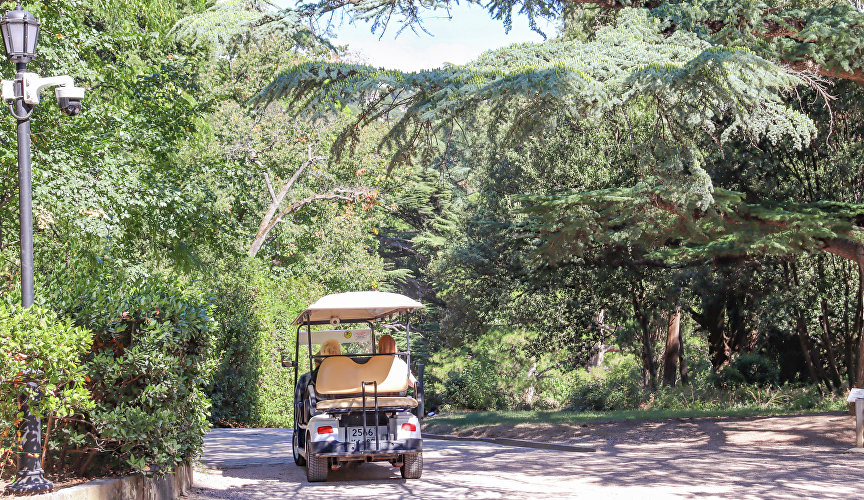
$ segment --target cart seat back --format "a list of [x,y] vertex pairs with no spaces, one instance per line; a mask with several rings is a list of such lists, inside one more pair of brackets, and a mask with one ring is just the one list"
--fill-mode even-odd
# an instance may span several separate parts
[[316,385],[316,393],[323,395],[341,395],[362,394],[361,382],[367,382],[366,391],[368,395],[374,392],[372,382],[377,382],[379,394],[384,393],[399,393],[407,390],[409,386],[409,372],[407,364],[402,359],[395,355],[384,354],[372,356],[366,363],[357,363],[348,356],[333,356],[324,359],[318,370]]
[[[316,408],[323,411],[332,410],[354,410],[367,408],[374,408],[376,403],[375,399],[367,395],[364,407],[362,397],[346,397],[335,399],[329,399],[318,401]],[[406,408],[416,408],[418,405],[418,401],[411,397],[403,397],[381,396],[377,401],[379,409]]]

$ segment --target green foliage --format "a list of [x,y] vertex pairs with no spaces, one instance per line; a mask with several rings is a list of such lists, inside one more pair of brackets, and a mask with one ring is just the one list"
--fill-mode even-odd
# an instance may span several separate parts
[[541,240],[541,254],[552,261],[582,253],[588,248],[605,245],[636,244],[654,253],[650,257],[684,260],[745,255],[782,255],[816,249],[832,238],[854,236],[855,223],[864,211],[864,205],[825,201],[809,203],[779,202],[746,203],[743,193],[714,189],[714,205],[702,208],[697,201],[679,203],[677,194],[664,187],[640,184],[630,188],[616,188],[565,195],[525,198],[525,212],[536,217],[527,224]]
[[55,297],[55,303],[63,306],[76,324],[85,325],[93,331],[93,348],[83,360],[94,407],[84,413],[82,419],[71,421],[61,430],[71,442],[85,443],[101,452],[104,465],[131,469],[138,472],[156,472],[168,470],[199,453],[204,433],[209,427],[207,420],[210,404],[203,390],[211,370],[212,323],[205,298],[193,291],[181,280],[163,274],[118,282],[107,276],[116,276],[116,272],[77,283],[63,289],[65,300]]
[[154,30],[165,31],[181,17],[203,10],[209,0],[99,0],[91,3],[94,11],[104,18],[104,22],[113,28],[128,33],[133,32],[143,26]]
[[[508,408],[507,394],[499,392],[503,381],[499,374],[493,361],[487,359],[471,360],[461,371],[449,371],[443,381],[443,390],[439,397],[444,401],[456,408],[476,409],[483,410]],[[433,358],[438,369],[438,360]],[[435,400],[430,397],[430,402]]]
[[537,337],[536,333],[494,327],[467,348],[443,350],[432,354],[427,372],[427,388],[429,404],[441,403],[457,408],[480,409],[530,408],[537,407],[544,408],[557,407],[559,402],[552,397],[562,391],[561,381],[556,379],[562,375],[555,362],[561,352],[539,357],[532,356],[530,344]]
[[270,427],[290,427],[293,422],[293,399],[294,371],[281,366],[281,354],[285,353],[287,359],[294,359],[294,340],[297,329],[290,324],[304,308],[325,293],[320,285],[270,274],[255,261],[250,260],[238,269],[224,269],[220,279],[215,283],[213,316],[217,326],[215,351],[216,369],[207,392],[213,403],[211,420],[220,425],[232,425],[237,423]]
[[90,333],[85,329],[73,326],[70,321],[59,321],[56,314],[39,306],[23,309],[19,306],[11,306],[4,300],[0,299],[0,388],[0,473],[13,463],[18,423],[23,417],[19,403],[26,397],[31,412],[42,417],[60,418],[69,417],[80,411],[91,409],[93,405],[85,385],[86,370],[82,364],[82,358],[89,349],[92,338]]
[[73,326],[70,321],[59,321],[56,314],[39,306],[23,309],[19,306],[11,306],[0,300],[0,330],[4,333],[0,338],[0,373],[4,374],[0,387],[3,421],[8,424],[17,407],[18,395],[25,395],[30,398],[40,395],[38,403],[31,406],[31,411],[42,416],[52,413],[60,417],[71,416],[78,408],[87,408],[90,395],[83,385],[85,373],[81,365],[82,355],[88,351],[92,341],[91,334],[86,329]]
[[766,357],[756,353],[746,353],[734,357],[729,365],[725,366],[715,377],[715,383],[724,387],[733,387],[743,385],[750,385],[761,387],[776,385],[779,381],[779,371],[777,363]]
[[455,120],[470,125],[478,123],[478,113],[488,113],[489,136],[517,139],[554,132],[560,121],[548,119],[560,111],[568,118],[596,118],[617,110],[651,105],[665,127],[655,127],[653,140],[637,146],[644,148],[641,159],[680,182],[686,180],[701,203],[710,205],[710,180],[701,167],[701,153],[693,149],[693,139],[706,132],[722,141],[741,135],[757,140],[766,137],[773,142],[789,136],[798,149],[809,143],[816,131],[809,118],[785,103],[778,93],[790,89],[802,81],[744,48],[715,47],[686,32],[678,31],[667,37],[659,21],[648,16],[646,11],[625,9],[619,16],[616,25],[601,28],[590,43],[560,37],[541,44],[523,44],[489,52],[468,65],[408,74],[355,65],[307,63],[281,75],[256,98],[260,103],[286,97],[314,116],[338,106],[356,104],[364,108],[354,126],[345,131],[335,146],[339,152],[359,129],[398,109],[404,111],[383,142],[394,147],[393,161],[402,161],[407,153],[414,151],[421,136],[426,144],[436,144],[437,135],[445,133]]
[[[281,354],[285,353],[286,359],[293,359],[293,351],[297,329],[290,324],[304,308],[324,294],[320,284],[297,279],[282,279],[259,275],[257,282],[258,290],[255,299],[255,307],[264,328],[259,334],[261,343],[261,358],[258,395],[260,411],[258,425],[269,427],[293,427],[294,370],[281,366]],[[302,369],[305,353],[301,351],[299,370],[301,374],[307,370]]]
[[[864,13],[848,1],[840,0],[825,2],[779,2],[759,0],[745,1],[724,0],[720,1],[667,2],[651,11],[653,15],[663,19],[664,23],[696,33],[708,40],[730,46],[747,46],[770,59],[780,60],[797,67],[810,62],[830,70],[852,72],[861,70],[860,62],[864,53],[864,46],[859,42],[864,28]],[[721,29],[711,29],[720,25]],[[787,36],[777,36],[777,32]]]
[[776,384],[778,373],[776,363],[762,356],[752,354],[739,356],[719,374],[715,375],[709,371],[699,370],[691,384],[674,388],[662,387],[655,391],[648,391],[641,387],[640,366],[633,355],[609,356],[609,366],[591,371],[578,370],[579,376],[572,389],[567,407],[579,412],[634,410],[696,410],[713,412],[734,409],[764,411],[841,410],[844,406],[842,395],[821,392],[818,387],[802,385]]
[[321,39],[307,26],[303,24],[299,12],[289,9],[276,10],[271,2],[264,0],[253,1],[243,0],[223,0],[216,3],[204,11],[185,17],[176,24],[171,32],[182,43],[190,42],[193,47],[206,51],[211,51],[215,57],[227,53],[234,55],[242,47],[269,39],[277,39],[283,43],[292,40],[294,50],[306,49],[327,42]]
[[225,421],[256,422],[260,421],[259,388],[262,348],[259,336],[263,328],[255,309],[255,288],[245,274],[251,266],[242,268],[243,273],[225,273],[213,291],[213,317],[216,324],[214,350],[217,362],[207,393],[212,402],[211,419],[218,423]]
[[640,380],[640,368],[634,356],[610,356],[608,367],[595,369],[590,372],[580,369],[580,376],[573,388],[568,404],[574,411],[608,411],[632,409],[638,408],[642,395]]
[[[562,0],[495,0],[480,2],[468,2],[483,5],[494,19],[501,20],[508,31],[512,26],[512,18],[514,11],[527,17],[531,28],[542,34],[536,22],[540,19],[563,21],[566,31],[580,15],[596,20],[615,16],[611,12],[627,8],[646,8],[651,16],[661,21],[666,30],[685,31],[696,34],[713,44],[735,47],[746,47],[756,51],[765,58],[804,68],[820,67],[823,74],[847,72],[847,77],[857,72],[860,81],[861,64],[864,48],[860,42],[864,21],[864,12],[859,1],[843,0],[786,2],[775,0],[614,0],[569,2]],[[437,9],[445,9],[450,6],[446,1],[400,2],[393,0],[329,0],[308,3],[301,8],[311,14],[321,15],[345,7],[354,19],[371,21],[373,31],[386,29],[395,15],[401,31],[407,27],[422,27],[423,18]]]

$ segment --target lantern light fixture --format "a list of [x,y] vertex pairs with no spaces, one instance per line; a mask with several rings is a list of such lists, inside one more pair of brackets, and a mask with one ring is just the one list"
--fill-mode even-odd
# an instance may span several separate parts
[[30,63],[36,56],[36,49],[38,41],[40,24],[32,14],[22,9],[19,1],[15,9],[7,12],[0,22],[0,31],[2,35],[6,52],[8,59],[14,63]]

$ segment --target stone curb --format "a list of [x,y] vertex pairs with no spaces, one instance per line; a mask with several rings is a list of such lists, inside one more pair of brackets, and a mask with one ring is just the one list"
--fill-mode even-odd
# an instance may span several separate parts
[[[128,476],[120,478],[100,479],[49,493],[24,497],[30,500],[173,500],[187,493],[191,490],[193,479],[193,468],[189,463],[179,465],[174,473],[170,473],[158,478],[151,478],[139,475]],[[2,498],[16,498],[10,496]]]
[[268,466],[287,465],[294,464],[293,458],[287,458],[289,459],[261,462],[244,462],[241,464],[220,464],[212,462],[208,462],[200,461],[200,469],[206,472],[209,471],[217,471],[239,469],[250,467],[259,467]]
[[599,451],[599,449],[588,447],[525,440],[509,438],[476,438],[434,434],[424,432],[422,437],[433,439],[455,441],[459,441],[486,442],[499,445],[531,448],[545,450],[549,450],[573,452],[591,453]]

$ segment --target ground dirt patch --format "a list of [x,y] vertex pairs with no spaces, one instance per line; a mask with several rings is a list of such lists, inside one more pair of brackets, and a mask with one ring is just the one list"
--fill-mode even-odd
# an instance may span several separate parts
[[438,422],[433,418],[426,420],[424,431],[429,433],[481,438],[510,438],[585,446],[603,449],[658,443],[668,446],[714,450],[729,446],[741,446],[751,448],[790,446],[821,451],[844,449],[854,445],[854,417],[842,412],[827,412],[814,414],[773,416],[676,418],[657,420],[624,420],[575,423],[502,423],[459,428],[447,422]]

